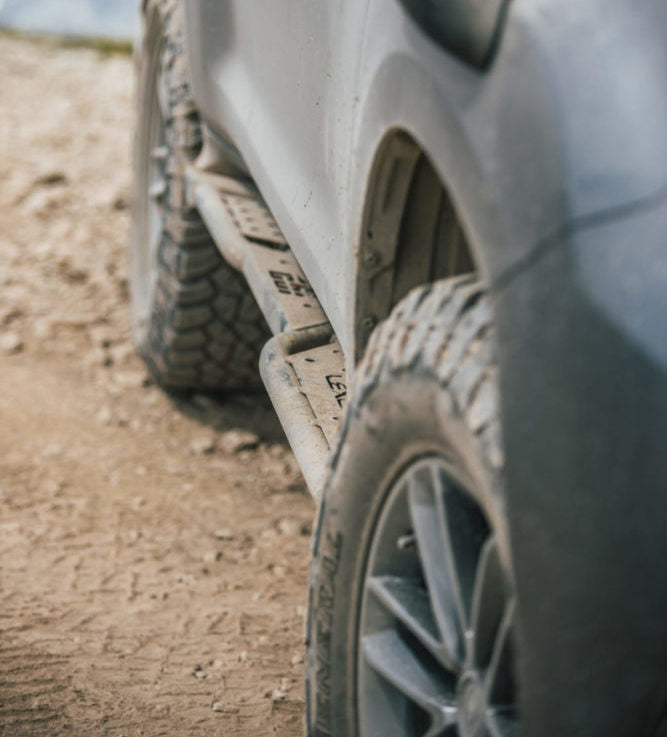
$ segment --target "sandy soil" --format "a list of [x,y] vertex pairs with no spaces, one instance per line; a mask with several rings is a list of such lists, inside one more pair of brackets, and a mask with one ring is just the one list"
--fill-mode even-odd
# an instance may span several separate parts
[[129,57],[103,57],[91,50],[66,50],[0,36],[0,516],[0,735],[8,737],[69,736],[296,735],[303,733],[303,632],[310,531],[314,509],[266,397],[235,396],[219,403],[199,395],[186,402],[170,399],[151,384],[131,345],[127,311],[126,246],[129,222],[130,146],[132,123],[132,65]]

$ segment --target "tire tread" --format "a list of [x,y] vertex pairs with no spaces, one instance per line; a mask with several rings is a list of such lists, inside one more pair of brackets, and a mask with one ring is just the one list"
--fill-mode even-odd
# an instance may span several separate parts
[[145,14],[158,13],[165,40],[161,67],[168,99],[168,115],[165,121],[167,146],[170,152],[166,164],[167,188],[164,223],[158,253],[158,280],[152,299],[151,312],[148,328],[138,340],[139,350],[159,384],[167,389],[193,389],[213,391],[243,389],[258,389],[261,385],[258,367],[259,352],[269,336],[268,328],[242,274],[233,268],[224,260],[197,211],[188,205],[185,197],[184,166],[198,156],[202,140],[200,123],[188,80],[183,35],[182,5],[175,0],[146,0],[143,4]]

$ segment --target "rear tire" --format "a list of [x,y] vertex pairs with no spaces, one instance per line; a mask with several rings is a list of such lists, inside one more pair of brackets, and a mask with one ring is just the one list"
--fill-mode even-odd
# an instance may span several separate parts
[[242,275],[225,262],[196,210],[188,205],[185,195],[185,168],[201,150],[201,126],[189,86],[183,38],[182,5],[175,0],[149,0],[145,4],[145,33],[138,61],[138,122],[135,149],[135,198],[131,252],[131,304],[133,332],[138,349],[158,383],[169,390],[196,389],[214,391],[259,388],[258,355],[269,335],[267,326]]
[[500,486],[503,461],[495,382],[494,338],[490,307],[474,275],[445,280],[411,292],[376,331],[357,370],[357,377],[320,507],[311,578],[307,662],[307,723],[310,737],[368,737],[381,734],[390,737],[508,737],[518,730],[517,698],[513,680],[514,610],[511,565]]

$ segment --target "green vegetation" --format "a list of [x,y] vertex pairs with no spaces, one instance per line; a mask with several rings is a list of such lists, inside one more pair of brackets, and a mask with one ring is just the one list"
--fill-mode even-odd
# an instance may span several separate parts
[[95,50],[105,57],[118,54],[127,55],[132,53],[132,42],[123,40],[100,37],[65,36],[43,33],[31,33],[4,28],[0,28],[0,35],[20,39],[55,48],[89,48]]

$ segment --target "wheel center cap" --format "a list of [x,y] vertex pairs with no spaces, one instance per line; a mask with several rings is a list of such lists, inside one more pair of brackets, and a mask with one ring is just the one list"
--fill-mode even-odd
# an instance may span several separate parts
[[485,694],[479,678],[473,673],[468,673],[463,675],[458,684],[459,720],[459,727],[462,737],[487,737],[486,720],[485,721],[486,703]]

